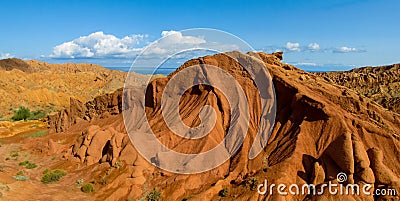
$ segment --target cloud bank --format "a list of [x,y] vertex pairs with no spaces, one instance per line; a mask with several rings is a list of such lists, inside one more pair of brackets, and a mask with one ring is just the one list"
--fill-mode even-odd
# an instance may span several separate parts
[[78,38],[71,41],[65,42],[61,44],[54,47],[53,52],[49,57],[56,58],[96,58],[125,57],[132,56],[138,54],[141,50],[140,45],[145,42],[145,39],[149,36],[140,34],[127,36],[120,38],[110,34],[104,34],[102,31],[98,32],[92,33],[87,36],[82,36]]
[[319,52],[342,53],[358,53],[367,52],[365,51],[367,50],[354,47],[345,46],[337,47],[329,47],[321,48],[320,44],[315,42],[310,43],[307,45],[302,45],[298,42],[288,42],[283,46],[270,46],[263,49],[264,50],[266,50],[270,52],[271,50],[276,51],[297,52],[308,52],[315,53]]
[[310,51],[320,51],[320,45],[317,43],[311,43],[307,46]]
[[14,55],[12,55],[9,53],[0,53],[0,59],[5,59],[14,57]]
[[239,49],[235,45],[225,44],[209,41],[200,36],[187,36],[177,31],[172,30],[168,31],[162,31],[161,34],[162,40],[151,42],[148,35],[141,34],[126,36],[119,38],[113,35],[104,33],[100,31],[68,41],[54,47],[52,54],[48,57],[55,59],[109,59],[113,58],[122,59],[133,59],[137,56],[144,50],[148,48],[144,53],[147,57],[167,56],[174,54],[176,50],[202,48],[207,49],[215,49],[229,51]]
[[352,47],[343,46],[338,48],[337,48],[332,51],[335,53],[344,53],[359,52],[365,52],[365,50]]
[[285,46],[286,49],[290,51],[301,51],[300,44],[298,43],[287,42]]

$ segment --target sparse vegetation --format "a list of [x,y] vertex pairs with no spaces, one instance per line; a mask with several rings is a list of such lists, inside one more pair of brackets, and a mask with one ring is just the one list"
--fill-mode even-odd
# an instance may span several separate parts
[[28,164],[30,162],[26,160],[24,161],[19,163],[18,165],[20,166],[24,166]]
[[45,118],[47,114],[46,113],[46,112],[42,110],[39,110],[32,112],[29,117],[28,119],[31,120],[36,120],[40,119]]
[[113,167],[109,167],[106,171],[106,175],[110,175],[112,173],[113,169]]
[[47,169],[42,173],[44,174],[41,180],[41,182],[47,184],[47,183],[51,183],[59,181],[62,177],[66,175],[66,172],[63,170],[59,170],[59,169],[51,171],[48,169]]
[[38,128],[40,126],[37,124],[32,124],[34,125],[30,125],[29,128]]
[[32,169],[37,167],[38,166],[34,163],[28,163],[26,166],[27,169]]
[[43,174],[48,174],[50,171],[49,167],[48,169],[47,167],[43,172]]
[[12,158],[15,158],[19,156],[18,152],[11,152],[10,155]]
[[226,188],[222,189],[221,191],[219,191],[218,195],[221,197],[226,197],[227,196],[229,192],[228,188]]
[[15,177],[14,175],[13,178],[17,180],[18,181],[24,181],[29,180],[29,177],[24,175],[24,172],[21,170],[17,172]]
[[250,187],[250,191],[251,189],[252,191],[256,189],[258,185],[258,181],[257,178],[253,177],[249,177],[251,178],[247,178],[245,181],[245,185]]
[[18,165],[20,166],[24,166],[28,169],[32,169],[37,167],[38,166],[34,163],[32,163],[27,160],[24,161],[19,163]]
[[29,180],[29,176],[19,175],[14,176],[12,177],[18,181],[24,181]]
[[92,184],[90,183],[86,184],[85,185],[81,187],[81,191],[87,193],[94,192],[95,190]]
[[101,184],[103,185],[107,185],[108,183],[108,179],[104,178],[101,180]]
[[84,180],[82,179],[80,179],[76,181],[76,183],[79,187],[83,184]]
[[114,165],[113,167],[117,168],[122,167],[124,163],[122,162],[124,161],[117,161]]
[[45,130],[41,130],[43,131],[38,131],[31,133],[23,135],[22,134],[22,138],[37,138],[42,137],[47,135],[49,133]]
[[36,120],[41,119],[45,117],[46,117],[47,113],[46,112],[42,110],[38,110],[31,113],[29,108],[20,106],[22,107],[17,108],[19,109],[14,111],[14,115],[11,118],[11,120],[16,121],[25,120],[23,121],[30,120]]
[[[6,183],[0,182],[0,192],[3,191],[9,191],[10,189],[10,188]],[[1,199],[1,195],[0,197]]]
[[159,201],[161,198],[161,193],[156,189],[153,190],[153,191],[149,193],[147,197],[149,201]]
[[14,111],[14,115],[10,118],[14,121],[18,121],[22,120],[26,121],[30,116],[31,114],[29,108],[24,107],[20,106],[22,107],[19,107],[19,109]]

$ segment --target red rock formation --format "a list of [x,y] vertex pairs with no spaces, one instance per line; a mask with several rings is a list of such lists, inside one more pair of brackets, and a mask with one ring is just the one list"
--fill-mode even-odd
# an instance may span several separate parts
[[[371,184],[376,188],[395,188],[399,193],[400,159],[400,143],[398,137],[400,130],[399,114],[388,111],[368,98],[362,97],[345,87],[333,85],[323,78],[307,73],[292,66],[280,62],[282,54],[272,54],[258,53],[272,75],[277,97],[277,114],[274,128],[265,150],[253,160],[248,159],[249,149],[258,129],[259,102],[254,84],[245,70],[232,59],[223,54],[203,57],[188,61],[176,71],[195,64],[210,64],[224,69],[237,79],[249,100],[251,121],[248,135],[240,149],[231,159],[215,169],[200,174],[188,175],[173,174],[153,167],[139,155],[130,142],[125,130],[121,113],[121,90],[98,98],[85,104],[74,102],[71,108],[49,118],[49,126],[57,132],[64,131],[76,133],[78,137],[69,153],[72,158],[87,165],[111,164],[115,165],[117,161],[123,161],[126,165],[119,177],[113,179],[112,183],[99,189],[96,194],[98,199],[137,199],[149,193],[149,189],[157,187],[165,200],[181,200],[189,197],[196,200],[210,200],[218,198],[218,192],[225,188],[229,189],[228,199],[247,200],[281,200],[322,199],[373,200],[374,196],[360,195],[352,195],[346,196],[330,195],[326,192],[322,195],[294,195],[280,196],[275,190],[273,195],[260,195],[247,185],[252,177],[261,184],[266,178],[270,184],[302,185],[308,183],[320,186],[329,182],[338,184],[336,177],[339,172],[345,172],[348,178],[345,184],[352,183],[362,185]],[[207,137],[190,141],[173,135],[162,120],[160,108],[160,97],[165,86],[173,74],[167,77],[153,80],[148,88],[148,103],[146,109],[147,117],[153,130],[160,141],[177,151],[194,153],[207,150],[219,143],[226,133],[230,116],[229,107],[225,99],[218,90],[204,86],[194,87],[186,92],[180,101],[180,114],[184,122],[191,126],[200,123],[197,115],[200,108],[205,105],[211,105],[217,112],[216,126]],[[81,123],[76,119],[84,119]],[[147,190],[142,187],[147,186]]]
[[48,116],[46,120],[49,130],[55,132],[61,132],[66,131],[70,127],[75,124],[80,120],[84,120],[89,121],[94,118],[99,116],[111,114],[112,115],[119,114],[122,109],[122,102],[121,104],[122,96],[122,89],[120,89],[115,92],[96,97],[94,100],[83,103],[76,99],[72,98],[70,100],[70,107],[56,114]]
[[336,72],[314,73],[316,75],[323,77],[330,82],[353,89],[361,95],[372,99],[386,108],[396,112],[400,114],[400,64],[394,64],[392,65],[376,67],[366,67],[353,69],[349,71],[341,72]]

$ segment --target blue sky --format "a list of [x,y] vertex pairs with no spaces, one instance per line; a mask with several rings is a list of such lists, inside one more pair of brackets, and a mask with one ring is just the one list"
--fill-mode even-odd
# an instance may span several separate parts
[[[398,49],[400,42],[400,28],[398,21],[400,17],[400,1],[392,0],[371,1],[347,0],[333,1],[311,0],[304,1],[296,0],[264,1],[207,1],[203,0],[189,1],[30,1],[14,0],[16,1],[2,1],[0,8],[2,27],[0,33],[0,56],[42,60],[55,63],[74,62],[87,62],[96,63],[106,66],[129,66],[136,52],[161,36],[163,31],[180,30],[199,27],[219,29],[233,34],[248,42],[254,49],[268,51],[283,50],[285,54],[285,62],[291,63],[308,70],[341,70],[356,66],[377,65],[400,63],[400,55]],[[120,48],[114,49],[107,45],[97,50],[93,49],[96,44],[92,39],[111,45],[120,43]],[[78,37],[86,37],[84,43]]]

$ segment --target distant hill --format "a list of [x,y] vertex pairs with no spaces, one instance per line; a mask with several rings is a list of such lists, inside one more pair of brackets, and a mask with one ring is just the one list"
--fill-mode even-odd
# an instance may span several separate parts
[[[34,110],[45,110],[49,112],[59,111],[69,106],[71,97],[84,102],[91,100],[95,97],[106,93],[110,93],[123,86],[127,73],[114,70],[110,70],[98,65],[90,64],[74,64],[70,63],[64,64],[51,64],[34,60],[26,61],[14,58],[8,59],[0,60],[0,117],[7,118],[13,114],[13,110],[20,106],[24,106]],[[137,74],[137,84],[143,84],[148,76]]]
[[4,59],[0,60],[0,70],[3,70],[10,71],[14,69],[16,69],[22,71],[26,73],[30,73],[34,72],[34,69],[24,61],[20,59],[16,58],[7,58],[9,59]]
[[367,97],[372,99],[386,108],[396,112],[400,114],[400,64],[394,64],[392,65],[376,67],[366,67],[353,69],[349,71],[339,72],[335,72],[313,73],[316,75],[323,77],[327,80],[339,85],[352,89],[356,91],[360,94]]

